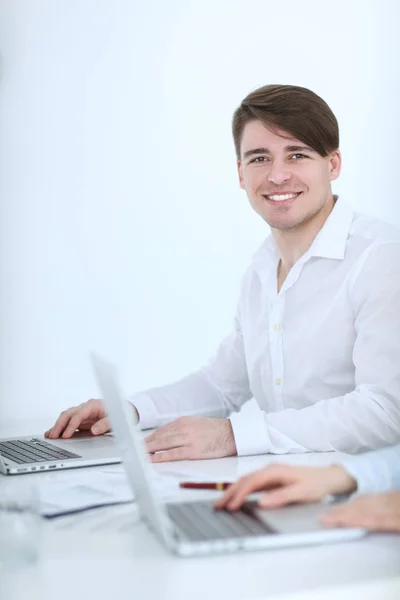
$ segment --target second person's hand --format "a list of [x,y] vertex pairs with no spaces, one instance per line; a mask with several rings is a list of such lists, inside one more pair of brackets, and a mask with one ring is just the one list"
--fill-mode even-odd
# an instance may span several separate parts
[[261,508],[277,508],[292,503],[302,502],[302,503],[318,501],[330,494],[336,494],[349,493],[356,490],[357,485],[356,480],[348,474],[344,467],[337,465],[325,467],[305,467],[282,464],[272,464],[260,470],[243,477],[233,484],[215,504],[215,508],[220,509],[237,510],[242,506],[248,495],[254,492],[263,491],[268,492],[257,502]]
[[333,508],[322,516],[321,520],[323,524],[330,527],[334,526],[339,527],[359,527],[374,531],[384,531],[400,533],[400,491],[386,492],[388,493],[373,494],[360,496],[350,502],[342,504]]

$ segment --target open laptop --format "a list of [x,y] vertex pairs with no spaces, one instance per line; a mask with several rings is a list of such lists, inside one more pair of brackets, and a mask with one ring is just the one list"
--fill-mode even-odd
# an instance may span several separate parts
[[183,556],[262,549],[350,540],[364,535],[365,531],[361,529],[326,529],[319,522],[319,517],[328,507],[322,504],[295,505],[273,510],[260,510],[254,501],[248,501],[241,510],[232,513],[214,510],[212,500],[200,501],[165,503],[158,499],[154,489],[151,474],[151,467],[146,454],[142,437],[137,426],[132,424],[128,404],[121,391],[115,367],[107,361],[95,354],[91,354],[92,364],[117,443],[119,447],[127,477],[136,499],[142,516],[149,526],[169,550]]
[[50,441],[42,435],[34,436],[0,439],[0,473],[7,475],[22,474],[36,472],[41,472],[52,469],[65,469],[108,464],[121,462],[120,455],[112,435],[109,434],[97,437],[85,432],[76,432],[71,439],[59,439]]

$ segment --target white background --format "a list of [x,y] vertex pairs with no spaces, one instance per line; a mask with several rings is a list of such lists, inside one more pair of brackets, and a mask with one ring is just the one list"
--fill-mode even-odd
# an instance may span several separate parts
[[399,8],[394,0],[323,3],[319,0],[274,2],[263,0],[148,0],[141,2],[130,0],[1,0],[0,5],[0,285],[0,418],[48,416],[51,421],[61,409],[98,395],[88,360],[88,349],[96,349],[119,363],[124,386],[129,393],[173,380],[200,366],[211,354],[232,323],[241,277],[257,247],[268,233],[268,228],[252,211],[238,186],[230,123],[234,109],[251,90],[271,82],[309,86],[329,103],[340,123],[344,170],[333,189],[357,209],[400,225],[398,182],[400,93],[397,30]]

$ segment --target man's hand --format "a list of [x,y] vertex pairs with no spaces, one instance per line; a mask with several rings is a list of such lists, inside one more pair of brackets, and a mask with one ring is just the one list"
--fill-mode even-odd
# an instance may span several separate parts
[[389,492],[391,493],[374,494],[362,496],[342,505],[335,507],[328,512],[321,518],[321,522],[327,526],[354,527],[365,528],[369,530],[397,532],[400,533],[400,492]]
[[101,400],[95,399],[91,399],[81,405],[69,408],[61,413],[53,427],[46,431],[44,436],[53,439],[60,437],[65,438],[70,438],[77,429],[90,432],[95,435],[104,434],[110,430],[110,425]]
[[336,465],[325,467],[304,467],[281,464],[272,464],[267,467],[243,477],[233,484],[215,504],[215,508],[220,509],[237,510],[242,506],[249,494],[259,491],[267,491],[266,495],[261,498],[258,503],[261,508],[276,508],[292,503],[302,502],[302,503],[318,501],[330,494],[339,494],[354,491],[357,485],[355,481],[342,466]]
[[[43,434],[52,440],[59,437],[66,438],[70,438],[77,429],[83,431],[89,431],[94,435],[98,435],[106,433],[111,429],[110,424],[101,400],[97,399],[92,399],[78,406],[72,407],[62,412],[53,426]],[[135,424],[139,419],[139,415],[135,406],[129,403],[129,405],[132,409],[132,417]]]
[[146,438],[147,451],[151,454],[151,462],[161,462],[181,460],[206,459],[232,456],[237,454],[236,446],[230,421],[226,419],[195,417],[181,417],[155,431]]

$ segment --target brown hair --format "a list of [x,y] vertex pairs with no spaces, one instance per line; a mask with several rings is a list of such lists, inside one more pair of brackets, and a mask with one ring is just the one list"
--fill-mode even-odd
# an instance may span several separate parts
[[289,85],[268,85],[257,89],[249,94],[235,111],[232,122],[232,131],[238,160],[240,160],[240,149],[242,136],[245,125],[249,122],[255,120],[261,121],[272,131],[283,130],[300,141],[309,146],[324,157],[339,147],[339,131],[337,119],[326,102],[316,94],[307,88]]

